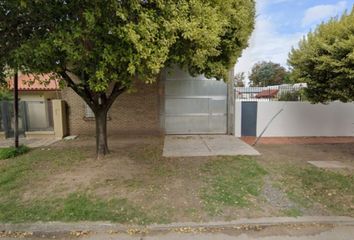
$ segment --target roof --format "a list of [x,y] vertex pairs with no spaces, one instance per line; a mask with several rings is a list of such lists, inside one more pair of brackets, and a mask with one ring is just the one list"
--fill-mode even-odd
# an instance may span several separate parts
[[[51,79],[51,75],[49,74],[38,75],[26,74],[19,74],[18,86],[18,90],[21,91],[51,91],[60,90],[58,80],[56,79]],[[9,80],[9,88],[13,90],[13,78]]]
[[256,98],[272,98],[276,96],[279,91],[278,89],[267,89],[262,91],[256,95]]

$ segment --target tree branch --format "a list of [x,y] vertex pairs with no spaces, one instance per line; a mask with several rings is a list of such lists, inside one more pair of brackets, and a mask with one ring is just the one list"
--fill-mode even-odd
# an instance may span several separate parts
[[73,80],[71,78],[66,72],[64,69],[63,71],[59,72],[60,75],[68,85],[71,88],[80,96],[82,97],[85,102],[89,105],[92,110],[94,110],[95,106],[94,102],[92,98],[91,93],[84,88],[84,89],[79,88],[77,84],[75,84]]
[[107,99],[107,110],[109,110],[109,109],[112,105],[118,96],[123,93],[126,89],[126,87],[122,87],[118,82],[116,82],[113,88],[111,93]]

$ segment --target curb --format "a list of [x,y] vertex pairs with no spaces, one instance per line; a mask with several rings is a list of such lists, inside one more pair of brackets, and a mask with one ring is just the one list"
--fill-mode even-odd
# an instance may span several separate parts
[[178,229],[187,230],[185,231],[196,229],[234,229],[258,227],[276,226],[285,225],[309,225],[318,224],[342,226],[354,226],[354,218],[338,216],[334,217],[313,216],[309,217],[297,217],[299,218],[285,217],[257,218],[253,219],[243,219],[227,222],[217,222],[197,223],[193,222],[164,224],[154,224],[145,226],[137,225],[130,225],[116,224],[108,222],[79,222],[75,223],[53,222],[44,222],[17,224],[0,224],[0,231],[41,233],[61,233],[84,232],[94,232],[98,233],[109,232],[136,232],[136,233],[148,231],[154,231],[161,232],[172,231]]

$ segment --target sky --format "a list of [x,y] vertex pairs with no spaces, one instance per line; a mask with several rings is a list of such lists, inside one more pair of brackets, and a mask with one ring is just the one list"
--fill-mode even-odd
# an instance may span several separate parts
[[249,73],[254,63],[261,61],[272,61],[287,67],[287,58],[292,46],[296,47],[301,38],[305,35],[318,24],[331,18],[343,14],[346,9],[349,13],[354,5],[354,0],[256,0],[257,8],[257,13],[255,29],[250,39],[248,48],[244,50],[241,57],[238,61],[235,68],[235,73],[244,72]]

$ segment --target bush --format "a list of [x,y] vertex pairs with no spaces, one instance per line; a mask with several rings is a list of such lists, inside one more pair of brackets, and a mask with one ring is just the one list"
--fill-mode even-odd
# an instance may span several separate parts
[[287,91],[289,92],[285,92],[281,93],[280,98],[279,96],[279,101],[299,101],[300,99],[300,93],[297,91]]
[[21,155],[26,153],[31,149],[26,146],[22,145],[18,147],[20,148],[11,147],[5,148],[0,149],[0,160],[11,158]]

